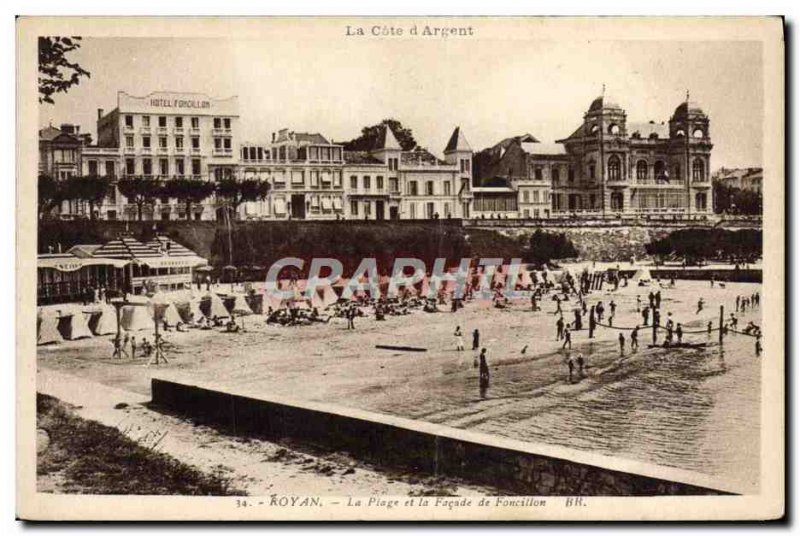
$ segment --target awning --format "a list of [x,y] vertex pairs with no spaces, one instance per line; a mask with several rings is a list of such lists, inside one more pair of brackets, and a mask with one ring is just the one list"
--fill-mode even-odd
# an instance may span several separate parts
[[122,268],[129,264],[128,260],[105,258],[77,258],[79,257],[69,258],[60,257],[56,258],[39,258],[37,261],[37,267],[54,269],[63,272],[72,272],[88,266],[100,266],[104,265],[116,268]]
[[161,258],[150,258],[139,261],[137,264],[146,265],[152,268],[178,268],[193,267],[205,265],[209,262],[205,259],[197,256],[169,257],[165,256]]

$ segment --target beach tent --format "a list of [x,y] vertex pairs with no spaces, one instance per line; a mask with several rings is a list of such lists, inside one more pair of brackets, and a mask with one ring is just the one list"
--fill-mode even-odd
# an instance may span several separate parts
[[518,285],[522,287],[522,288],[526,288],[534,284],[530,274],[526,269],[522,269],[519,274],[518,281]]
[[174,303],[170,303],[165,309],[162,317],[162,321],[168,326],[176,326],[180,322],[182,322],[182,319]]
[[67,340],[74,340],[82,338],[89,338],[93,337],[88,325],[86,317],[82,312],[77,312],[72,314],[60,317],[58,324],[58,330],[63,338]]
[[634,273],[633,279],[637,284],[642,285],[646,285],[652,282],[652,277],[650,271],[646,268],[641,268]]
[[236,294],[234,300],[233,306],[231,312],[233,314],[240,316],[245,315],[249,315],[253,314],[252,309],[247,302],[244,294]]
[[51,314],[49,315],[41,315],[38,320],[37,345],[54,344],[62,341],[62,337],[58,329],[59,321],[59,317]]
[[121,314],[121,327],[128,331],[137,331],[154,328],[153,320],[147,306],[143,305],[127,305],[122,307]]
[[96,335],[104,335],[113,334],[117,332],[116,317],[116,312],[113,306],[106,306],[101,308],[99,312],[93,313],[89,322],[89,326],[92,332]]
[[226,318],[230,316],[228,311],[225,306],[223,300],[216,293],[211,293],[207,296],[210,298],[210,305],[209,312],[207,316],[210,318],[218,317],[221,318]]
[[205,316],[202,312],[199,299],[194,299],[189,302],[187,307],[185,307],[180,310],[183,314],[184,321],[187,323],[197,322],[201,320]]

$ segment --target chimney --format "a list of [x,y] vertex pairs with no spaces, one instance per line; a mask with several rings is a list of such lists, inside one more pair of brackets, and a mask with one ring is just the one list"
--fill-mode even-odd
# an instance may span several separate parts
[[98,121],[102,118],[104,110],[102,108],[98,108],[97,111],[97,117]]

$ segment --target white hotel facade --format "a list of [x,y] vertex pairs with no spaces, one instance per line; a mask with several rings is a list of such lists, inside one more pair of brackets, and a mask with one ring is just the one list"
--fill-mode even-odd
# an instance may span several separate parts
[[[119,91],[116,108],[107,113],[98,108],[96,145],[86,144],[85,137],[74,140],[78,150],[74,163],[74,174],[106,176],[113,184],[122,177],[148,177],[166,181],[179,177],[214,182],[230,178],[263,180],[270,184],[270,192],[263,201],[243,203],[238,209],[241,220],[423,219],[470,217],[472,198],[472,151],[460,130],[456,129],[444,152],[444,161],[421,148],[404,152],[389,128],[375,148],[367,152],[350,152],[318,133],[300,133],[282,129],[265,142],[241,142],[239,135],[239,117],[237,97],[217,100],[201,94],[156,92],[140,98]],[[141,217],[146,220],[216,220],[225,201],[212,197],[194,205],[191,214],[186,214],[185,204],[176,199],[161,198],[146,206]],[[110,220],[137,220],[139,210],[115,188],[97,208],[96,218]],[[40,171],[59,177],[54,164],[42,156],[50,153],[48,144],[68,142],[77,128],[63,124],[60,132],[52,127],[40,131]],[[72,202],[61,205],[60,216],[64,218],[89,217],[86,203]]]

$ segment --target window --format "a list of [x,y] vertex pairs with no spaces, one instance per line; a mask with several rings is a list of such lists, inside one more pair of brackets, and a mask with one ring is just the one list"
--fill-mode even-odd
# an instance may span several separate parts
[[126,115],[125,118],[125,127],[128,128],[133,128],[133,116],[131,115]]
[[384,177],[382,176],[377,176],[376,179],[376,187],[378,191],[383,191],[384,187]]
[[599,130],[597,125],[595,124],[593,124],[590,129],[590,133],[592,134],[596,134],[598,131]]
[[191,139],[192,149],[199,149],[200,144],[199,141],[200,140],[199,137],[195,136],[194,135]]
[[369,191],[371,188],[371,180],[370,176],[363,176],[363,186],[365,190]]
[[224,118],[223,123],[224,129],[226,130],[230,130],[231,128],[231,119],[229,118]]
[[177,136],[175,139],[175,145],[176,149],[180,149],[182,150],[184,146],[184,140],[183,136]]
[[388,159],[389,171],[393,171],[398,169],[398,159],[396,158],[390,158]]
[[125,137],[126,145],[127,148],[133,148],[134,146],[134,136],[130,135],[126,135]]
[[408,185],[409,191],[409,195],[415,196],[418,195],[418,185],[416,181],[409,181]]
[[395,177],[391,177],[389,180],[389,187],[391,192],[399,193],[399,186],[398,179]]
[[221,118],[215,117],[213,120],[213,128],[216,129],[221,129],[222,127],[222,125]]
[[135,160],[131,158],[125,160],[125,167],[126,175],[131,175],[129,176],[135,175]]
[[612,181],[618,181],[622,179],[621,172],[621,164],[620,159],[616,155],[612,155],[609,159],[608,164],[608,179]]
[[590,180],[594,180],[596,176],[595,163],[594,161],[589,161],[588,166],[588,173]]
[[534,171],[535,180],[539,181],[543,180],[542,168],[538,166],[537,166]]
[[681,180],[681,168],[680,164],[675,164],[674,168],[673,175],[676,180]]
[[201,173],[201,163],[200,159],[192,159],[191,167],[192,169],[192,175],[200,175]]
[[147,158],[142,160],[143,172],[144,176],[148,176],[152,175],[152,163],[151,159]]
[[162,149],[166,149],[167,147],[167,137],[165,136],[160,136],[159,139],[159,147]]
[[638,160],[636,167],[636,173],[637,181],[643,181],[647,180],[648,176],[648,166],[647,162],[643,160]]
[[166,128],[167,124],[167,117],[165,116],[159,116],[158,119],[158,126],[161,128]]
[[695,206],[696,210],[701,211],[707,211],[707,195],[703,192],[698,192],[695,197]]
[[186,173],[185,172],[184,160],[181,158],[175,160],[175,170],[177,175],[182,176]]
[[88,163],[88,174],[91,176],[97,175],[97,171],[98,169],[97,165],[97,161],[93,160],[89,160]]
[[608,132],[613,135],[618,135],[620,132],[620,127],[616,124],[612,123],[608,128]]
[[225,138],[223,141],[223,146],[227,153],[231,151],[231,138]]
[[444,187],[444,195],[448,195],[447,196],[451,195],[451,189],[452,189],[450,180],[443,183]]
[[534,190],[533,193],[533,202],[535,203],[539,203],[539,192],[538,190]]
[[658,181],[665,181],[669,179],[666,173],[666,167],[664,162],[659,160],[655,162],[654,169],[655,179]]
[[560,179],[560,175],[559,168],[555,166],[553,166],[551,170],[551,174],[553,182],[559,182]]
[[168,176],[169,172],[169,169],[168,160],[165,158],[159,160],[159,167],[160,175],[163,176]]
[[568,169],[568,180],[570,183],[574,182],[575,174],[574,170],[572,166],[571,165]]
[[115,166],[113,161],[106,161],[105,164],[105,173],[106,177],[115,177]]
[[524,204],[525,203],[528,203],[530,200],[530,193],[528,190],[524,190],[522,195]]
[[191,120],[191,128],[194,129],[199,129],[199,118],[197,117],[192,117]]
[[433,181],[427,181],[426,184],[426,195],[430,196],[434,195],[434,185]]
[[222,146],[222,139],[220,138],[214,138],[214,149],[217,151],[221,150]]
[[183,128],[183,117],[175,117],[174,121],[175,125],[175,128],[179,129]]
[[410,218],[412,219],[416,219],[416,205],[415,203],[411,203],[409,206],[410,214]]
[[142,139],[142,144],[144,148],[150,148],[151,146],[151,140],[150,136],[143,136]]
[[705,177],[704,168],[704,161],[700,158],[695,158],[692,164],[692,177],[693,181],[703,181]]
[[145,128],[149,128],[150,126],[150,117],[148,116],[142,116],[142,126]]
[[704,132],[702,129],[698,128],[699,129],[695,129],[693,133],[693,137],[697,139],[705,137],[704,136]]
[[351,200],[350,207],[351,214],[354,216],[358,216],[358,201],[355,200]]
[[354,175],[350,177],[350,187],[353,191],[358,189],[358,181],[357,176]]

